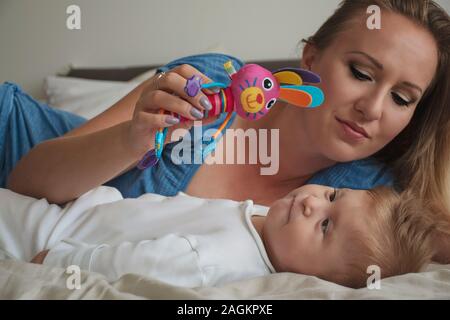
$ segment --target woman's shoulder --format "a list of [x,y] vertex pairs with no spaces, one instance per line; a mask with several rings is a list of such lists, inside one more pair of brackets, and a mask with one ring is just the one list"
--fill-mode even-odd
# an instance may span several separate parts
[[352,161],[351,162],[339,163],[329,168],[323,170],[314,175],[307,183],[311,183],[325,185],[338,188],[365,189],[371,189],[381,185],[393,187],[394,185],[394,176],[391,169],[385,164],[371,157],[363,159]]
[[164,66],[158,69],[158,72],[164,71],[165,72],[183,64],[189,64],[214,81],[227,83],[229,80],[228,74],[225,71],[223,64],[231,60],[236,70],[240,69],[244,64],[241,60],[233,56],[219,53],[207,53],[205,54],[201,54],[188,56],[177,59],[170,62]]

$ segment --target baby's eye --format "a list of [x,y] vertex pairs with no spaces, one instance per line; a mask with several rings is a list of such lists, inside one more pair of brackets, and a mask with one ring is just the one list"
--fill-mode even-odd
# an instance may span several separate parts
[[333,191],[330,195],[329,200],[331,202],[333,202],[335,199],[337,194],[337,190],[335,187]]
[[328,217],[327,220],[326,218],[323,222],[322,220],[321,227],[323,234],[326,234],[327,232],[330,220]]
[[372,81],[372,78],[369,76],[358,70],[354,65],[350,65],[350,69],[352,73],[355,78],[361,81]]

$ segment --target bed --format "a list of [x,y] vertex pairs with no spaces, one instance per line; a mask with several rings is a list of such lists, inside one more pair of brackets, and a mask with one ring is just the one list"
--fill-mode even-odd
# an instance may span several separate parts
[[430,265],[425,272],[388,278],[381,280],[380,289],[351,289],[310,276],[287,273],[280,273],[228,284],[220,287],[210,287],[189,289],[167,285],[157,280],[140,276],[136,274],[127,274],[115,282],[109,283],[102,275],[89,272],[81,272],[81,284],[80,289],[68,289],[66,285],[69,276],[64,269],[8,260],[0,261],[0,299],[169,299],[173,300],[218,299],[224,300],[233,299],[243,299],[247,300],[256,299],[268,300],[287,299],[450,299],[450,265]]
[[[351,289],[310,276],[287,273],[280,273],[233,283],[218,287],[186,289],[165,284],[157,280],[134,274],[128,274],[113,282],[108,282],[104,276],[90,272],[81,272],[81,289],[68,289],[67,284],[69,274],[63,269],[4,259],[0,264],[0,299],[7,299],[450,299],[450,265],[430,264],[423,272],[382,279],[380,289]],[[157,66],[141,66],[139,67],[104,69],[73,69],[63,76],[49,76],[45,81],[45,91],[50,105],[73,112],[89,118],[93,117],[114,103],[140,83],[154,74]],[[286,66],[298,66],[298,60],[280,60],[278,61],[256,61],[271,70]]]

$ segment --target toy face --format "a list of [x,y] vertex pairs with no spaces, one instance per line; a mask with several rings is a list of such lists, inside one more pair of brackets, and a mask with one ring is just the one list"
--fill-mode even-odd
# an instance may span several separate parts
[[248,64],[243,67],[236,73],[231,76],[231,89],[235,100],[236,112],[239,116],[249,120],[258,120],[269,112],[270,108],[274,105],[280,93],[280,87],[277,81],[270,71],[258,65],[252,64]]

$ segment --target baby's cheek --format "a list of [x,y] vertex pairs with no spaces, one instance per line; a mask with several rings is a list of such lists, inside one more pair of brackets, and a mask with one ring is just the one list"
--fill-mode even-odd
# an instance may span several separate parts
[[285,197],[274,202],[270,208],[268,214],[269,215],[275,216],[278,215],[284,211],[285,211],[287,206],[289,202]]

